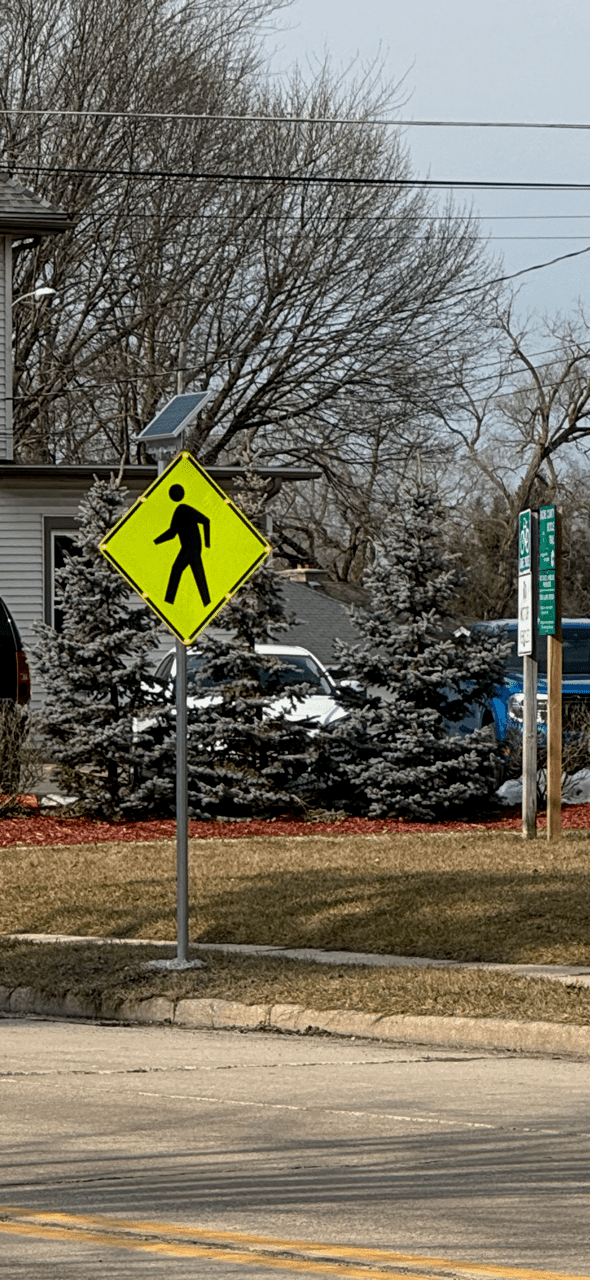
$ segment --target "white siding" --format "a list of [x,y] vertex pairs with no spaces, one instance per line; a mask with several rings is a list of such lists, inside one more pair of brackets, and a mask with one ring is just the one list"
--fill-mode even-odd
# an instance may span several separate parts
[[12,244],[11,237],[0,237],[0,459],[12,459],[12,283]]
[[[9,486],[4,487],[0,495],[0,597],[5,600],[20,631],[29,660],[34,640],[34,624],[44,619],[44,569],[43,516],[76,516],[80,498],[79,492],[60,492],[59,497],[48,494],[46,486],[30,484],[26,489]],[[33,705],[38,707],[43,693],[33,672]]]
[[[0,489],[0,596],[7,604],[19,629],[32,671],[32,705],[37,709],[43,702],[43,689],[30,658],[35,641],[34,624],[44,620],[44,517],[75,517],[82,497],[82,488],[50,485],[29,480],[26,486],[7,484]],[[157,652],[162,657],[174,642],[173,636],[163,626]]]

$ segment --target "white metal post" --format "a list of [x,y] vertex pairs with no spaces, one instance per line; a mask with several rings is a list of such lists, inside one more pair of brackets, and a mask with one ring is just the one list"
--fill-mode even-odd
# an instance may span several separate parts
[[538,567],[537,563],[538,545],[538,512],[528,509],[519,513],[519,527],[518,566],[519,570],[518,593],[518,654],[523,657],[523,722],[522,745],[522,834],[525,839],[535,838],[537,833],[537,701],[538,682],[537,639]]
[[555,589],[555,632],[547,637],[548,706],[547,715],[547,837],[549,841],[559,839],[562,834],[562,695],[563,661],[561,579],[562,543],[562,513],[555,507],[555,552],[554,557]]

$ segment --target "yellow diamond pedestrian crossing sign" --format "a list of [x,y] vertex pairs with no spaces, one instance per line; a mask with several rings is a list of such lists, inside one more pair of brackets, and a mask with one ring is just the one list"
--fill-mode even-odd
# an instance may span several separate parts
[[185,644],[191,643],[270,553],[270,544],[187,451],[178,455],[106,536],[99,549],[131,586]]

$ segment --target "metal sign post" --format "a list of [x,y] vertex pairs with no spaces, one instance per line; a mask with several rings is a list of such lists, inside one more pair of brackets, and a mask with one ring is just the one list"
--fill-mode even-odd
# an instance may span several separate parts
[[[189,964],[187,713],[187,647],[266,559],[272,548],[267,540],[188,452],[184,451],[159,471],[157,479],[103,539],[99,550],[176,636],[176,756],[177,900],[177,967]],[[166,438],[163,427],[151,424],[142,434],[159,443]],[[181,395],[168,407],[178,411],[178,402],[192,399]],[[179,406],[181,415],[186,412],[184,403]],[[166,413],[165,409],[155,422],[159,423]],[[177,421],[171,435],[177,435]]]
[[176,643],[176,822],[177,844],[177,959],[181,964],[188,961],[189,932],[188,927],[189,912],[188,865],[188,784],[187,761],[187,655],[185,645],[177,638]]
[[562,767],[562,638],[561,615],[561,514],[554,505],[540,508],[539,517],[539,633],[547,635],[547,668],[548,690],[547,717],[547,840],[559,839],[562,832],[561,809]]
[[[176,642],[176,849],[177,883],[177,953],[176,960],[178,965],[188,965],[189,925],[188,801],[187,742],[187,671],[186,648],[177,637]],[[158,475],[162,474],[167,466],[161,457],[158,463]]]
[[537,700],[538,668],[536,646],[536,577],[537,513],[529,509],[520,513],[519,522],[518,645],[518,654],[523,657],[523,783],[522,806],[522,834],[525,839],[536,838],[537,798]]

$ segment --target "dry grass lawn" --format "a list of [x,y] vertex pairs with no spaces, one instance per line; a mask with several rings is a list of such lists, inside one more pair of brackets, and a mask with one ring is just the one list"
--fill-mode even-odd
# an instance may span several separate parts
[[[526,844],[517,834],[483,831],[477,833],[387,834],[371,836],[256,837],[191,841],[191,939],[203,942],[244,942],[501,962],[590,963],[590,833],[574,831],[550,846],[544,838]],[[16,846],[1,850],[0,932],[43,932],[131,938],[171,939],[175,937],[175,850],[172,841],[146,843],[102,843],[73,846]]]
[[108,993],[112,999],[139,999],[159,995],[173,998],[214,997],[246,1003],[294,1003],[321,1010],[338,1008],[389,1014],[435,1015],[509,1018],[524,1021],[536,1020],[586,1024],[590,1021],[590,990],[543,979],[516,978],[503,973],[425,969],[385,970],[359,966],[336,967],[264,957],[248,957],[199,952],[207,967],[182,973],[145,971],[145,960],[162,957],[161,949],[132,947],[117,943],[102,947],[85,944],[36,944],[3,940],[0,944],[0,986],[27,985],[58,998],[70,990],[94,999]]

